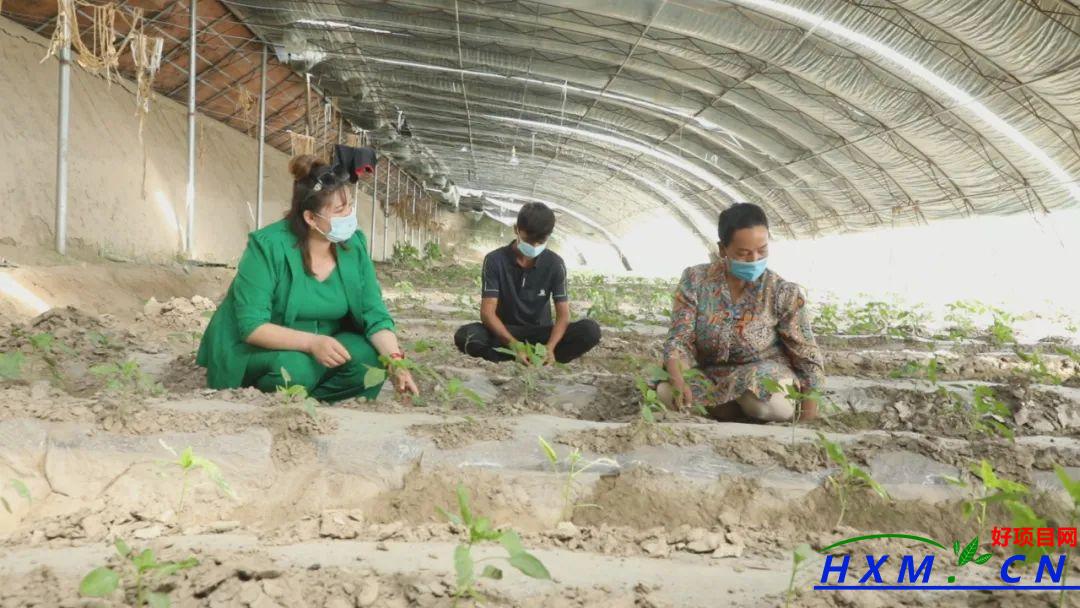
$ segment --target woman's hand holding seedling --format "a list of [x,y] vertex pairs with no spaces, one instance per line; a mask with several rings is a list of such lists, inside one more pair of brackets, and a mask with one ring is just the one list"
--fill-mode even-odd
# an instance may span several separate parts
[[396,370],[391,367],[390,372],[390,378],[396,391],[400,394],[404,393],[414,395],[419,395],[419,389],[409,370],[405,368],[397,368]]
[[678,379],[672,378],[671,385],[672,387],[673,409],[677,411],[683,411],[689,409],[693,404],[693,393],[691,387],[683,378],[679,377]]
[[388,379],[391,381],[397,393],[409,395],[419,395],[419,389],[409,370],[416,367],[416,363],[402,355],[392,357],[380,354],[379,361],[383,367],[369,367],[364,379],[365,387],[370,388]]

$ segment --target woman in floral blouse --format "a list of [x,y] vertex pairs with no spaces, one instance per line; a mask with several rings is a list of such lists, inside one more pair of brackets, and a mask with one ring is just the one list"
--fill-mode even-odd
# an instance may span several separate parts
[[[720,260],[685,269],[674,299],[672,324],[664,345],[664,363],[671,380],[658,385],[658,396],[668,406],[678,410],[699,403],[717,420],[732,420],[744,417],[764,421],[791,420],[796,410],[784,393],[770,394],[763,379],[769,378],[784,386],[793,385],[805,394],[823,386],[823,359],[812,332],[810,319],[799,286],[766,269],[769,233],[767,217],[759,206],[741,202],[722,212],[719,219]],[[802,403],[800,419],[815,418],[818,405],[809,398]],[[701,371],[708,382],[701,383],[686,379],[684,372],[692,366]]]

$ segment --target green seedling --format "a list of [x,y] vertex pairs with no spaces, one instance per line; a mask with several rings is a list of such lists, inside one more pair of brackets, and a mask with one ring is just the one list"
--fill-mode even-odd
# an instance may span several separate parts
[[415,269],[419,269],[423,264],[421,259],[419,250],[413,245],[406,243],[395,243],[391,261],[392,265]]
[[44,363],[48,369],[51,376],[58,380],[61,376],[59,365],[56,356],[58,350],[66,354],[71,354],[73,351],[65,345],[57,341],[52,333],[46,332],[41,332],[33,335],[29,337],[29,342],[37,359]]
[[524,398],[527,403],[538,388],[539,374],[547,357],[547,346],[541,343],[531,343],[516,341],[511,343],[509,348],[501,347],[494,349],[498,352],[515,357],[513,358],[522,365],[516,367],[517,374],[524,386]]
[[1037,352],[1026,353],[1014,346],[1014,353],[1023,361],[1029,365],[1026,374],[1031,381],[1037,383],[1057,385],[1061,384],[1063,379],[1050,371],[1044,358]]
[[841,333],[840,320],[840,310],[838,305],[834,303],[822,303],[819,308],[815,317],[812,323],[812,328],[815,334],[820,335],[837,335]]
[[794,548],[792,555],[792,569],[788,587],[785,596],[785,608],[789,607],[795,593],[794,588],[795,578],[800,567],[814,552],[808,544],[803,543]]
[[159,439],[159,444],[174,456],[177,460],[164,462],[163,464],[180,467],[181,475],[181,486],[177,510],[178,514],[182,512],[189,484],[189,476],[193,471],[200,470],[215,484],[221,493],[235,500],[236,494],[230,485],[224,478],[219,468],[214,462],[195,454],[192,447],[188,446],[179,455],[168,445],[163,440]]
[[1013,415],[1007,405],[997,398],[993,389],[987,386],[977,386],[974,390],[974,400],[970,409],[971,415],[971,425],[973,429],[982,434],[1003,436],[1011,440],[1015,439],[1013,431],[1003,422]]
[[885,489],[864,470],[849,461],[840,444],[829,440],[822,433],[817,433],[819,443],[823,448],[828,458],[839,468],[838,472],[828,477],[827,482],[835,489],[840,505],[839,515],[835,526],[840,527],[846,511],[847,498],[850,491],[861,486],[868,487],[885,500],[889,500],[889,496]]
[[[18,479],[9,479],[9,484],[19,496],[28,502],[31,502],[31,497],[29,489],[24,482]],[[13,509],[7,499],[0,495],[0,503],[9,514],[13,513]]]
[[575,448],[561,460],[564,470],[560,470],[560,459],[555,449],[542,436],[538,436],[539,444],[553,471],[557,475],[561,475],[563,481],[561,490],[562,502],[561,520],[570,522],[575,511],[582,508],[599,508],[594,504],[584,504],[577,502],[577,478],[591,468],[600,466],[615,467],[619,466],[617,462],[609,458],[599,458],[591,461],[585,460],[580,450]]
[[408,358],[395,359],[381,354],[378,359],[382,367],[369,366],[364,378],[364,384],[365,388],[371,388],[380,384],[386,381],[388,377],[393,376],[404,370],[413,370],[418,368],[418,365],[412,360]]
[[530,343],[519,341],[515,341],[510,344],[510,348],[504,347],[498,347],[494,351],[515,357],[516,360],[531,366],[540,366],[544,363],[547,353],[547,346],[541,343]]
[[171,605],[171,599],[168,593],[160,590],[163,586],[163,580],[183,570],[189,569],[198,565],[198,560],[192,557],[182,561],[158,561],[153,551],[148,549],[138,552],[131,549],[123,540],[118,538],[114,543],[117,553],[123,561],[122,568],[115,569],[105,566],[96,568],[88,573],[82,580],[79,587],[79,592],[82,597],[105,598],[111,596],[120,588],[124,578],[128,577],[135,593],[136,607],[167,608]]
[[822,403],[823,399],[819,391],[815,389],[805,393],[799,390],[796,384],[782,385],[774,379],[767,377],[761,379],[763,387],[771,394],[783,393],[785,398],[789,400],[793,405],[794,411],[791,421],[791,444],[794,445],[796,440],[796,432],[800,418],[802,414],[802,406],[805,401],[813,401],[817,403]]
[[[471,510],[468,492],[462,485],[457,486],[458,514],[449,513],[445,510],[437,507],[438,511],[448,520],[457,525],[465,528],[465,538],[455,549],[454,558],[456,577],[455,606],[461,598],[468,596],[476,600],[483,599],[476,589],[477,580],[476,566],[484,562],[496,560],[505,560],[513,567],[527,576],[537,579],[550,580],[551,575],[541,561],[525,550],[517,533],[512,530],[502,530],[494,529],[489,518],[475,515]],[[506,549],[508,556],[484,558],[475,561],[472,555],[472,548],[476,543],[497,541]],[[488,563],[478,577],[499,580],[503,578],[502,569]]]
[[654,388],[650,387],[644,378],[639,376],[635,378],[635,385],[639,392],[642,398],[640,413],[641,419],[648,424],[656,424],[656,414],[668,412],[667,408],[659,398],[657,391]]
[[131,396],[140,396],[145,397],[162,395],[165,391],[164,387],[142,371],[137,361],[128,360],[121,362],[96,365],[90,368],[91,373],[103,379],[107,390],[113,392]]
[[1068,358],[1075,363],[1080,364],[1080,351],[1063,346],[1057,345],[1053,348],[1057,354],[1064,356]]
[[988,310],[986,306],[976,301],[957,301],[946,305],[948,311],[944,318],[949,324],[947,338],[951,340],[961,340],[973,337],[978,331],[972,316],[985,314]]
[[94,331],[86,333],[86,337],[92,346],[99,348],[111,348],[113,345],[109,336],[100,332]]
[[886,302],[878,301],[870,301],[861,306],[849,306],[844,314],[850,321],[845,333],[857,335],[884,335],[896,338],[909,338],[928,334],[924,326],[929,317],[925,312],[917,310],[907,310]]
[[484,399],[474,391],[465,386],[464,381],[458,378],[451,378],[447,384],[445,391],[449,402],[453,402],[458,399],[463,398],[467,400],[478,407],[483,407],[487,405]]
[[424,249],[424,261],[432,261],[439,260],[444,256],[440,246],[434,242],[428,242]]
[[[650,386],[665,382],[671,383],[671,375],[662,367],[654,363],[646,366],[645,371],[648,376],[648,380],[639,376],[634,381],[642,397],[641,418],[647,423],[651,424],[655,422],[655,414],[668,411],[665,405],[660,401],[657,392]],[[683,381],[687,383],[694,382],[700,382],[706,384],[706,394],[708,394],[711,386],[703,372],[696,368],[682,370]],[[696,402],[692,406],[695,413],[701,416],[708,417],[708,411],[702,403]]]
[[1030,490],[1024,484],[1004,478],[998,477],[988,460],[982,459],[977,467],[972,467],[972,475],[981,482],[979,490],[975,495],[975,489],[957,478],[945,477],[946,481],[957,486],[967,488],[973,495],[962,503],[961,509],[965,520],[974,518],[978,530],[982,530],[986,520],[988,505],[993,503],[1016,502],[1022,502],[1023,498],[1029,494]]
[[424,339],[418,339],[409,346],[409,350],[418,354],[422,354],[434,350],[438,345],[432,341]]
[[1015,316],[994,307],[991,311],[993,315],[993,321],[988,330],[990,337],[992,343],[999,346],[1016,343],[1016,339],[1015,332],[1011,324],[1016,320]]
[[285,367],[281,367],[279,371],[286,385],[277,387],[277,393],[282,399],[283,405],[288,406],[293,406],[297,405],[313,419],[317,419],[318,416],[317,411],[318,401],[309,396],[306,387],[302,385],[293,385],[291,376]]
[[937,357],[933,357],[926,362],[914,361],[908,361],[900,368],[890,373],[890,377],[894,379],[903,378],[919,378],[924,377],[936,386],[939,382],[939,374],[941,365]]
[[25,357],[22,352],[17,352],[4,353],[0,354],[0,380],[17,380],[21,379],[23,373],[22,369],[25,362]]

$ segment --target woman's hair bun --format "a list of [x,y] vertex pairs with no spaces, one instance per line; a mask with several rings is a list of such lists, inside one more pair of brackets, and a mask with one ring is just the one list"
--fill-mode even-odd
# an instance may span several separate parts
[[288,166],[290,172],[296,181],[300,181],[309,177],[313,171],[326,164],[316,156],[308,154],[297,156],[291,159]]

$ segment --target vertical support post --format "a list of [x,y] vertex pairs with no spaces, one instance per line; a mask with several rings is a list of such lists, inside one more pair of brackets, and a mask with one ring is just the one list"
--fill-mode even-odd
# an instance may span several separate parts
[[311,73],[305,73],[305,85],[306,87],[305,102],[306,132],[305,134],[309,136],[313,136],[313,120],[311,112]]
[[268,63],[268,48],[264,45],[262,50],[261,67],[260,108],[258,135],[258,176],[256,218],[256,229],[262,228],[263,222],[264,196],[265,147],[266,127]]
[[[414,192],[411,202],[411,217],[415,218],[416,204],[416,192]],[[408,240],[411,245],[413,241],[411,230],[407,233],[408,235]],[[418,244],[417,245],[417,249],[419,249]]]
[[197,72],[197,51],[196,47],[197,29],[197,0],[190,0],[190,38],[188,92],[188,167],[186,201],[187,209],[187,227],[185,243],[185,249],[189,258],[193,257],[195,210],[196,142],[196,94]]
[[[56,248],[61,255],[66,255],[66,249],[68,186],[68,161],[70,113],[70,67],[71,59],[70,42],[61,48],[59,57],[57,157],[55,226]],[[65,40],[70,37],[70,23],[68,18],[59,19],[65,28]]]
[[[383,237],[383,247],[382,256],[384,261],[388,259],[389,230],[390,212],[390,202],[388,197],[387,205],[384,210]],[[395,191],[395,195],[400,199],[401,183],[401,178],[402,172],[399,166],[398,170]],[[387,192],[389,193],[389,188],[387,188]]]
[[[396,240],[405,244],[408,244],[408,220],[406,215],[404,218],[400,220],[396,230],[397,234]],[[414,185],[410,184],[408,191],[407,198],[411,199],[414,189]]]
[[[372,207],[371,211],[372,215],[371,223],[371,227],[369,235],[369,256],[374,260],[375,240],[375,227],[376,215],[378,207],[378,183],[379,167],[377,162],[374,168],[373,178]],[[386,164],[388,172],[389,168],[389,160]]]

